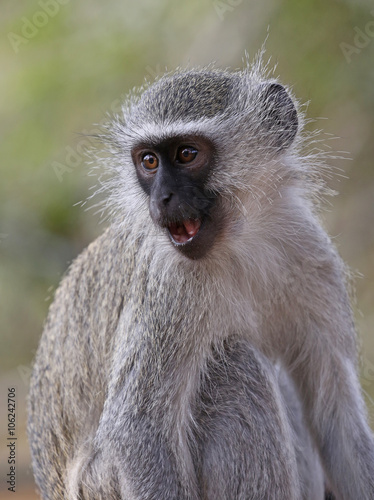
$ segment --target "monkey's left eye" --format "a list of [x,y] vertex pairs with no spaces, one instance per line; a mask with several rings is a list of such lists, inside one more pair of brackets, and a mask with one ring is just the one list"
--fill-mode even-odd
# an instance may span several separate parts
[[195,148],[188,146],[182,146],[178,149],[177,154],[177,158],[178,162],[183,163],[187,163],[193,161],[196,157],[198,153],[198,152]]
[[142,166],[147,170],[156,170],[158,166],[158,159],[156,155],[152,153],[147,153],[143,155],[142,160]]

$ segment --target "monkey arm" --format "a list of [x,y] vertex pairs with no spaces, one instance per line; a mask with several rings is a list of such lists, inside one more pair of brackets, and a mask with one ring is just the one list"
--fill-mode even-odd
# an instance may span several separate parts
[[[357,498],[368,500],[372,499],[374,494],[374,440],[367,423],[355,367],[351,359],[339,353],[327,352],[328,346],[322,342],[317,346],[309,351],[308,360],[298,361],[294,364],[293,375],[298,385],[302,400],[304,401],[306,417],[322,458],[326,472],[333,486],[333,490],[338,498],[346,499]],[[321,336],[321,331],[314,336]],[[324,334],[328,334],[325,329]]]
[[[198,499],[196,474],[193,468],[189,449],[180,442],[178,431],[178,410],[175,393],[178,382],[177,377],[166,376],[161,365],[155,365],[157,347],[152,340],[155,336],[149,330],[149,326],[138,321],[137,308],[131,301],[124,309],[118,327],[111,365],[112,369],[107,398],[95,438],[95,447],[103,451],[104,460],[107,464],[115,462],[116,466],[121,497],[142,500],[161,498],[180,500]],[[131,336],[131,340],[125,340],[126,332]]]
[[284,353],[284,358],[297,385],[305,408],[305,414],[335,493],[339,499],[358,499],[369,500],[374,498],[374,441],[372,433],[368,425],[357,374],[355,335],[351,310],[344,282],[344,268],[331,245],[313,257],[313,264],[309,263],[304,283],[299,283],[297,290],[293,289],[292,314],[293,334]]
[[[116,486],[108,483],[110,477],[103,477],[100,483],[97,479],[97,465],[101,458],[92,445],[106,396],[109,371],[105,363],[110,351],[111,339],[118,322],[119,312],[127,292],[127,280],[132,271],[132,254],[128,252],[125,260],[121,256],[122,241],[109,229],[88,247],[73,263],[56,292],[54,301],[51,306],[37,353],[30,385],[28,430],[37,482],[44,499],[55,500],[75,498],[79,494],[82,499],[107,500],[118,499],[115,493]],[[106,317],[103,310],[110,304],[111,314]],[[103,487],[104,493],[92,493],[98,491]],[[89,475],[94,475],[91,483]]]
[[[286,500],[305,498],[322,499],[323,483],[322,474],[315,470],[310,460],[308,475],[314,482],[312,493],[305,485],[304,477],[298,478],[294,449],[284,406],[279,394],[275,367],[247,341],[240,338],[231,337],[215,349],[212,358],[208,364],[201,387],[201,398],[203,402],[198,409],[197,418],[199,426],[202,498],[225,500],[255,498]],[[304,455],[309,455],[311,448],[310,444],[306,444],[303,449]],[[285,398],[289,404],[291,399],[288,393]]]

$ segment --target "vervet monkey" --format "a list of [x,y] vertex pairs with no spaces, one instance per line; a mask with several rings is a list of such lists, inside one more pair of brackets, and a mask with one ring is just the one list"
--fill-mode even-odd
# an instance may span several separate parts
[[374,445],[357,376],[356,338],[346,285],[344,266],[319,220],[316,199],[321,188],[316,171],[318,159],[301,153],[303,116],[288,90],[275,80],[265,78],[259,63],[234,73],[214,69],[182,70],[166,75],[131,97],[119,115],[106,127],[101,137],[106,145],[105,167],[110,173],[108,202],[112,225],[75,260],[55,295],[36,357],[29,402],[29,433],[35,474],[43,499],[94,500],[323,500],[325,479],[338,500],[374,500]]

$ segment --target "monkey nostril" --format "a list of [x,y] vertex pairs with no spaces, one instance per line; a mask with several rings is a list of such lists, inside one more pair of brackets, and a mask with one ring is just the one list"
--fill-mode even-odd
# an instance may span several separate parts
[[169,194],[162,195],[161,200],[162,203],[166,206],[171,200],[173,196],[173,193],[167,193]]

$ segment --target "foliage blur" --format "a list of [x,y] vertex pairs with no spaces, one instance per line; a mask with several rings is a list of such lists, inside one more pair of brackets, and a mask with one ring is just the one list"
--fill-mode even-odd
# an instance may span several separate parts
[[[307,126],[310,130],[321,128],[338,138],[326,142],[335,151],[347,151],[351,160],[331,162],[345,174],[329,181],[329,185],[341,193],[326,204],[325,223],[355,277],[357,322],[362,342],[362,384],[369,398],[374,396],[374,144],[374,7],[371,0],[263,0],[192,0],[185,2],[162,0],[73,2],[69,0],[3,0],[2,5],[0,51],[2,63],[0,78],[1,121],[0,126],[1,175],[0,188],[0,333],[1,389],[9,383],[18,387],[19,433],[19,487],[31,481],[25,436],[25,399],[30,366],[54,290],[72,259],[104,229],[95,210],[86,210],[78,204],[88,197],[94,180],[88,176],[82,152],[82,135],[91,131],[131,88],[167,69],[208,64],[215,60],[218,67],[241,68],[246,50],[251,60],[269,33],[266,52],[284,83],[291,85],[300,101],[309,102],[307,115],[317,120]],[[1,413],[1,434],[6,429]],[[374,413],[373,405],[369,402],[369,412]],[[0,407],[4,411],[5,395]]]

